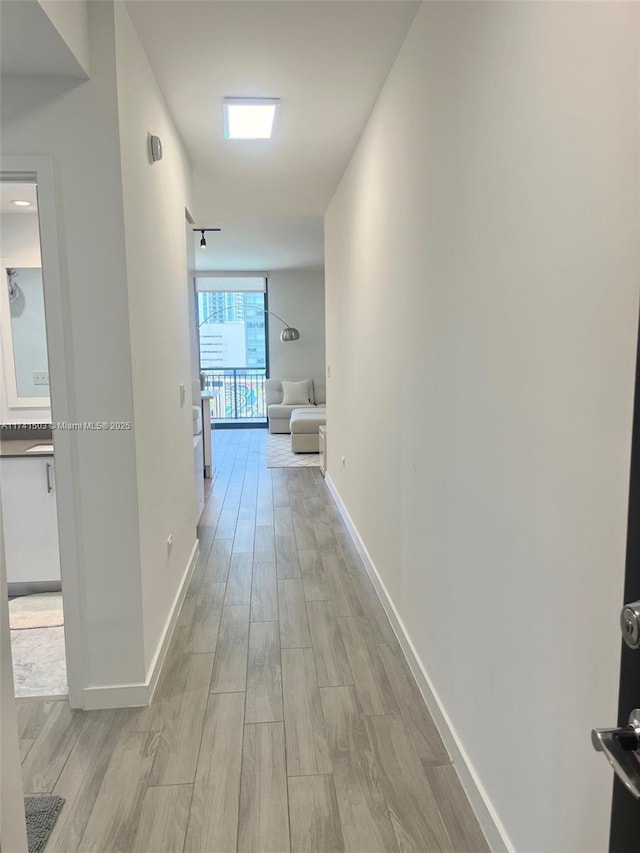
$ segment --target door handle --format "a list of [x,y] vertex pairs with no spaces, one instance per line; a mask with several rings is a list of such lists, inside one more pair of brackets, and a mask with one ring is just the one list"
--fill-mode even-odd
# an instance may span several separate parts
[[47,492],[50,493],[53,491],[53,488],[51,475],[52,467],[50,463],[46,463],[46,474]]
[[629,718],[629,725],[625,727],[609,729],[593,729],[591,735],[594,749],[599,752],[603,752],[616,774],[628,790],[636,799],[640,799],[640,709],[634,709]]

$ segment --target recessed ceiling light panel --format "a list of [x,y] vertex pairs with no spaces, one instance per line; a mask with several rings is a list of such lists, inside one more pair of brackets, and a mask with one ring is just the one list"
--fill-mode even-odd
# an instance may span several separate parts
[[26,200],[11,200],[11,204],[22,207],[31,206],[31,202]]
[[223,101],[224,135],[226,139],[243,139],[248,140],[271,139],[276,117],[280,102],[279,99],[267,98],[247,98],[225,97]]

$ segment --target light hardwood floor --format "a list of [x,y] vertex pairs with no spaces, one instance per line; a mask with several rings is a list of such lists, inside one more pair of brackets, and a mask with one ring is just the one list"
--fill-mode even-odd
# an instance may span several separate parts
[[65,701],[18,700],[25,793],[57,793],[67,800],[46,849],[47,853],[315,853],[405,851],[409,853],[487,853],[488,849],[445,750],[353,544],[318,469],[266,469],[264,430],[221,430],[215,433],[215,474],[199,529],[201,551],[152,706],[142,709],[91,712],[71,711]]

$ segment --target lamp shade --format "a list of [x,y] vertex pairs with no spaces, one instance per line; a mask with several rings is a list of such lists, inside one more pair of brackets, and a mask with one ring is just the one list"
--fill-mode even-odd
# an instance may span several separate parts
[[293,327],[287,327],[282,330],[280,334],[280,338],[282,342],[288,342],[295,341],[300,339],[300,334],[299,330]]

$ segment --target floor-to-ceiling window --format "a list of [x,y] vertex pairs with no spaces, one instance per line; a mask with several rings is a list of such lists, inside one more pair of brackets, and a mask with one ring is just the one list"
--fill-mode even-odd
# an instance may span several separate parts
[[204,377],[204,393],[210,394],[212,419],[218,426],[248,423],[265,423],[266,415],[264,386],[267,370],[267,309],[266,279],[262,277],[197,277],[196,282],[198,307],[201,371]]

